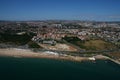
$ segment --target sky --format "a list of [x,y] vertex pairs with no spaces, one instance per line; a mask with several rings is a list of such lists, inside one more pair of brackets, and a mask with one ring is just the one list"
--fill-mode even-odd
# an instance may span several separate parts
[[26,20],[83,20],[100,21],[120,21],[120,0],[0,0],[0,20],[19,20],[17,21]]

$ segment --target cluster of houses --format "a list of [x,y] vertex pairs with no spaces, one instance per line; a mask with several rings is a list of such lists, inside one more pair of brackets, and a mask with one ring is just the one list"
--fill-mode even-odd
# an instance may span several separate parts
[[[105,31],[102,30],[98,32],[97,35],[99,37],[105,40],[106,41],[108,41],[118,46],[120,46],[120,32],[117,31],[117,32],[113,30],[112,31],[108,31],[104,30]],[[117,29],[120,30],[120,28]]]
[[55,45],[56,43],[55,39],[56,40],[61,40],[62,39],[66,36],[77,37],[82,40],[85,40],[89,38],[89,35],[94,35],[96,34],[90,31],[92,30],[86,29],[83,30],[79,29],[63,29],[49,28],[45,28],[43,29],[39,29],[39,32],[38,30],[37,35],[32,38],[32,40],[38,43],[48,44]]
[[34,42],[45,44],[56,45],[56,41],[52,39],[47,39],[39,38],[36,36],[35,35],[32,39],[32,41],[36,41]]
[[[11,31],[16,33],[20,35],[20,34],[24,34],[20,32],[29,32],[29,31],[38,34],[32,38],[33,41],[43,43],[56,44],[56,41],[54,40],[61,40],[63,37],[68,36],[73,36],[77,37],[82,40],[86,40],[96,36],[96,37],[101,38],[112,43],[117,44],[115,45],[120,45],[120,25],[117,23],[102,23],[98,22],[100,23],[94,22],[87,22],[73,21],[75,24],[75,26],[71,25],[64,25],[69,23],[71,24],[73,23],[69,21],[64,21],[60,23],[58,20],[58,24],[53,21],[42,21],[40,22],[23,22],[25,23],[17,22],[1,22],[0,25],[0,31],[1,33],[7,31],[11,30]],[[76,24],[81,25],[76,27]]]
[[[54,44],[56,43],[55,40],[61,40],[63,37],[68,36],[77,37],[82,40],[86,40],[92,38],[91,36],[104,39],[106,41],[108,41],[117,45],[120,45],[120,32],[119,33],[118,29],[120,30],[120,27],[117,27],[117,29],[111,29],[110,31],[110,29],[106,27],[105,29],[101,28],[92,28],[78,29],[61,29],[47,28],[43,30],[39,30],[37,36],[33,37],[33,40],[39,42],[45,43]],[[115,31],[116,30],[118,31]]]

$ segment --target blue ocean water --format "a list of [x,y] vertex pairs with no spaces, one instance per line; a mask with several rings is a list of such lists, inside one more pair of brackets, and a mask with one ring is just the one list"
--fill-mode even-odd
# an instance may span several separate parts
[[88,61],[80,62],[65,61],[61,60],[47,59],[29,58],[16,58],[4,57],[0,57],[0,80],[120,80],[120,66],[110,61],[98,60],[95,62]]

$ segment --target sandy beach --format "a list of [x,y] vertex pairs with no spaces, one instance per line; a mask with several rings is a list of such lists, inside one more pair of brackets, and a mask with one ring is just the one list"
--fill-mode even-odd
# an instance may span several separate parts
[[25,49],[11,48],[7,48],[5,49],[0,49],[0,56],[8,57],[23,58],[44,58],[53,59],[62,60],[77,61],[79,62],[84,61],[94,61],[98,59],[103,60],[107,60],[105,59],[110,60],[116,63],[116,64],[120,64],[120,62],[118,61],[103,55],[98,55],[91,57],[86,57],[74,56],[66,55],[67,54],[62,55],[64,54],[60,55],[57,53],[48,51],[40,52],[34,52],[29,49]]
[[10,48],[8,49],[0,49],[0,56],[6,56],[20,58],[24,57],[29,58],[45,58],[56,59],[67,60],[78,61],[89,60],[89,58],[85,57],[78,57],[67,55],[56,55],[54,52],[54,54],[51,52],[34,52],[30,50],[26,49],[11,48]]

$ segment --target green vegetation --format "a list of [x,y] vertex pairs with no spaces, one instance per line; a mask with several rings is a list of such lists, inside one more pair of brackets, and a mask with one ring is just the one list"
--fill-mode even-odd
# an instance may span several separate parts
[[118,42],[116,42],[115,45],[120,48],[120,41]]
[[93,40],[83,41],[76,37],[64,37],[63,39],[70,43],[71,43],[78,46],[83,49],[90,50],[105,50],[116,49],[116,45],[115,47],[114,45],[110,43],[99,39],[100,40]]
[[75,24],[71,23],[66,23],[68,24],[62,24],[62,26],[68,26],[66,27],[74,26],[74,28],[81,28],[83,26],[73,23]]
[[65,42],[62,40],[54,40],[58,43],[64,44]]
[[1,38],[0,36],[0,42],[9,43],[15,44],[18,45],[24,45],[27,44],[31,39],[33,37],[27,34],[20,35],[14,34],[2,33],[0,34]]
[[117,47],[112,44],[108,42],[101,40],[89,40],[91,41],[86,41],[84,45],[84,47],[85,45],[88,50],[89,48],[93,50],[106,50],[107,48],[107,50],[111,49],[115,49]]
[[86,42],[81,40],[77,37],[67,37],[67,36],[63,38],[64,40],[75,45],[79,46],[81,48],[85,49],[86,48],[83,44]]
[[41,47],[36,43],[32,41],[31,40],[28,44],[29,48],[43,48]]

